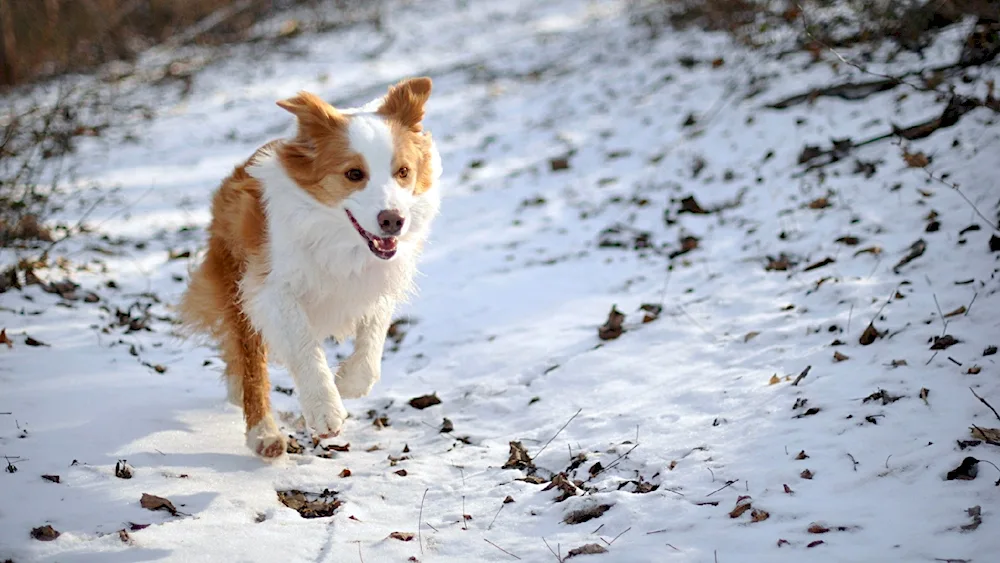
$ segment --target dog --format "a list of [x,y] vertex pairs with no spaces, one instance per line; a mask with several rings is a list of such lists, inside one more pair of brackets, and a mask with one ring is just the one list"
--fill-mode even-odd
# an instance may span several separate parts
[[[271,413],[268,357],[286,366],[295,382],[305,422],[320,439],[338,435],[348,415],[341,400],[366,396],[380,378],[383,347],[395,307],[414,293],[414,275],[432,222],[440,209],[441,158],[429,132],[423,129],[424,107],[431,93],[432,81],[427,77],[406,79],[390,87],[386,95],[358,108],[338,109],[305,90],[276,104],[293,115],[297,123],[296,136],[267,143],[227,177],[213,195],[207,253],[193,273],[179,306],[181,320],[191,333],[208,335],[220,348],[229,400],[243,409],[247,446],[261,458],[274,459],[286,451],[286,442]],[[354,337],[354,352],[332,373],[321,342],[330,336],[340,342]]]

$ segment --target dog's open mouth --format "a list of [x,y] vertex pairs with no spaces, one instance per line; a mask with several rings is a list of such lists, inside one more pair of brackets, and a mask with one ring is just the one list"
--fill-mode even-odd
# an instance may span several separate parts
[[397,250],[397,237],[378,237],[369,232],[362,227],[360,225],[353,215],[349,210],[345,210],[352,224],[361,236],[367,241],[369,248],[374,255],[383,260],[387,260],[393,257]]

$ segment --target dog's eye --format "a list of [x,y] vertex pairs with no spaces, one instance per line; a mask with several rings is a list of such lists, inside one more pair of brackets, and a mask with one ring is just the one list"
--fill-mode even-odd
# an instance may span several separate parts
[[345,175],[347,179],[353,182],[359,182],[365,179],[365,174],[361,169],[354,168],[347,171]]
[[405,167],[401,167],[397,172],[397,176],[402,179],[408,178],[407,177],[409,172],[409,169]]

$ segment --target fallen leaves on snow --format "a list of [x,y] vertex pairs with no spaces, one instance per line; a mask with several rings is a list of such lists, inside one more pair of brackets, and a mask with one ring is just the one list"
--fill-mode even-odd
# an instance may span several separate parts
[[609,504],[600,504],[570,512],[562,521],[566,524],[573,525],[589,521],[600,517],[613,506]]
[[278,500],[286,506],[296,511],[304,518],[317,518],[331,516],[344,503],[336,498],[337,492],[326,489],[318,494],[294,490],[277,491]]
[[978,466],[979,460],[971,456],[963,459],[962,463],[957,467],[947,473],[946,480],[974,480],[978,473]]
[[166,510],[172,515],[177,516],[179,512],[170,500],[159,496],[151,495],[147,493],[143,493],[140,502],[140,507],[150,510]]
[[440,404],[441,400],[437,396],[435,393],[414,398],[409,401],[409,405],[415,409],[422,410],[432,406]]
[[872,323],[870,323],[863,332],[859,339],[859,343],[866,346],[872,344],[880,335],[879,331],[876,329]]
[[501,467],[504,469],[535,469],[534,464],[521,442],[517,441],[510,441],[509,446],[510,452],[508,461]]
[[960,342],[961,341],[952,336],[947,334],[939,337],[937,336],[933,337],[933,342],[930,348],[932,350],[943,350],[948,348]]
[[607,549],[600,545],[595,543],[591,543],[570,550],[564,559],[568,559],[579,555],[608,553]]
[[58,538],[62,534],[49,525],[33,528],[30,533],[31,537],[39,541],[52,541]]
[[904,266],[923,255],[927,248],[927,243],[923,239],[919,239],[911,245],[907,254],[893,268],[894,273],[898,274],[900,269]]
[[598,330],[598,335],[600,339],[605,341],[617,339],[624,332],[622,325],[625,319],[625,315],[617,310],[616,306],[613,305],[610,311],[606,322]]

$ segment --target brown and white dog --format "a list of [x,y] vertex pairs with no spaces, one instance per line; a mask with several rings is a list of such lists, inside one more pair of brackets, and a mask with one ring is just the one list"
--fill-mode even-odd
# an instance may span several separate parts
[[[265,145],[227,178],[213,196],[208,250],[180,304],[181,317],[190,330],[210,335],[221,348],[230,401],[244,408],[247,446],[264,458],[276,458],[286,450],[285,440],[272,416],[269,396],[268,355],[285,365],[296,383],[306,424],[321,438],[339,434],[347,414],[341,399],[366,396],[380,376],[384,342],[395,306],[411,293],[418,258],[440,205],[440,195],[435,186],[441,173],[440,158],[430,135],[422,127],[424,106],[431,92],[431,79],[415,77],[390,87],[387,95],[358,108],[336,109],[311,93],[303,92],[277,104],[297,117],[297,136]],[[340,341],[354,336],[354,352],[332,373],[321,343],[330,335]]]

